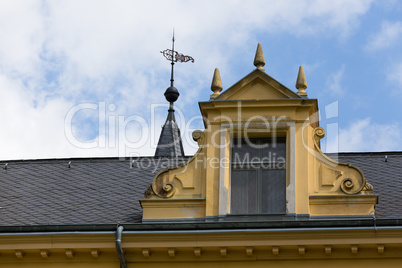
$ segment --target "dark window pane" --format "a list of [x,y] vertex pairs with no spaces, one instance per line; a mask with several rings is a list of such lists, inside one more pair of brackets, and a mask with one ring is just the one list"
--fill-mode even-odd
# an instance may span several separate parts
[[232,161],[238,163],[244,163],[252,161],[253,158],[258,157],[258,153],[256,141],[257,140],[253,139],[236,138],[233,140],[232,155]]
[[264,139],[264,141],[263,141],[266,146],[262,149],[262,157],[264,161],[265,162],[269,161],[270,162],[279,162],[277,161],[285,162],[286,160],[286,142],[285,138],[281,137],[277,137],[275,138]]
[[278,214],[282,214],[286,213],[286,137],[268,137],[266,138],[233,138],[232,149],[231,190],[231,213],[236,214],[250,214],[255,213]]
[[257,213],[257,178],[255,170],[233,170],[231,178],[231,213],[240,214]]
[[262,199],[261,206],[261,213],[277,214],[281,214],[286,213],[286,170],[262,170],[262,189],[261,193]]

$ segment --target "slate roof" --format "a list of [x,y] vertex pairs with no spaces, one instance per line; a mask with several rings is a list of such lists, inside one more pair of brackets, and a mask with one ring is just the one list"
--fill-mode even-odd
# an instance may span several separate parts
[[[374,152],[370,153],[339,153],[339,162],[351,163],[360,168],[363,172],[367,181],[374,186],[374,193],[379,195],[378,202],[376,206],[376,217],[380,219],[402,219],[402,152]],[[328,154],[328,156],[332,157],[336,156],[333,154]],[[385,156],[387,156],[387,161],[385,161]]]
[[[1,162],[1,168],[8,162],[7,169],[0,169],[0,226],[41,225],[86,224],[102,224],[135,223],[141,222],[142,210],[138,200],[143,199],[145,190],[150,186],[153,178],[159,171],[169,166],[173,166],[187,161],[188,157],[178,158],[170,162],[168,158],[148,157],[135,158],[133,165],[131,159],[108,158],[88,159],[89,158],[78,159],[33,160]],[[71,161],[70,169],[67,165]]]
[[[142,211],[139,200],[143,198],[144,191],[149,187],[154,176],[163,168],[187,161],[190,157],[182,157],[172,161],[166,158],[152,157],[140,157],[134,159],[134,163],[131,168],[131,159],[107,158],[58,159],[14,161],[0,161],[1,168],[8,162],[7,169],[0,169],[0,226],[55,225],[78,224],[94,224],[141,223]],[[387,152],[385,153],[342,153],[338,155],[340,161],[351,163],[361,168],[367,179],[374,187],[374,192],[379,195],[379,203],[376,208],[376,216],[381,219],[402,219],[402,209],[400,205],[402,201],[402,152]],[[332,159],[336,155],[329,154]],[[71,168],[67,167],[71,160]],[[387,154],[387,162],[384,161]]]

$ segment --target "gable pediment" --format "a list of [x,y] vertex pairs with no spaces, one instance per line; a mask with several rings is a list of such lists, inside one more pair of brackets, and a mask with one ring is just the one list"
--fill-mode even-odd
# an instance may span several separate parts
[[291,90],[286,87],[264,72],[258,69],[256,69],[216,97],[214,100],[241,100],[264,99],[300,99],[301,97]]

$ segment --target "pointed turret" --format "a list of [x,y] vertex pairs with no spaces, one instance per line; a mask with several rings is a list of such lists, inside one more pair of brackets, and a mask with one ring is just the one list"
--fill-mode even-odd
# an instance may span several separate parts
[[297,94],[301,96],[307,96],[307,92],[304,90],[307,88],[307,84],[304,72],[303,66],[300,66],[299,69],[298,75],[296,83],[296,87],[298,90]]
[[265,61],[263,53],[261,44],[259,42],[257,48],[254,61],[254,65],[259,69],[263,71],[266,71],[261,67],[265,66]]
[[219,95],[223,88],[220,75],[219,70],[220,69],[216,68],[215,69],[211,85],[211,89],[214,93],[210,95],[210,99],[214,99],[215,98]]
[[155,153],[155,157],[175,157],[184,156],[184,152],[179,128],[175,120],[175,116],[174,111],[173,104],[178,98],[180,94],[175,87],[171,86],[166,90],[164,94],[166,99],[170,104],[166,121],[162,128],[162,129],[158,143]]

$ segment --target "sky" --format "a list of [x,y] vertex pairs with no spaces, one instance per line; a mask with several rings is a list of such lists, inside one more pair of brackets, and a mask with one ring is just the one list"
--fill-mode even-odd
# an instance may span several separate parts
[[0,7],[0,160],[84,157],[104,157],[154,155],[161,128],[166,118],[168,105],[162,94],[170,84],[170,64],[159,52],[171,47],[172,31],[175,30],[175,50],[195,58],[195,63],[176,63],[175,68],[175,86],[181,94],[175,105],[177,121],[181,129],[185,153],[192,156],[198,147],[191,137],[192,130],[203,128],[198,105],[198,101],[208,101],[214,68],[219,68],[224,90],[255,69],[253,62],[257,44],[261,42],[266,62],[265,69],[268,74],[294,91],[299,66],[303,65],[308,85],[306,91],[309,97],[318,99],[321,120],[319,124],[327,130],[322,147],[325,152],[355,152],[402,151],[402,102],[402,0],[316,0],[194,1],[62,0],[55,1],[23,0],[2,1]]

